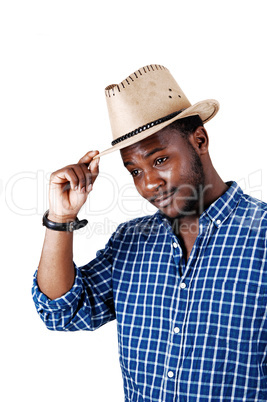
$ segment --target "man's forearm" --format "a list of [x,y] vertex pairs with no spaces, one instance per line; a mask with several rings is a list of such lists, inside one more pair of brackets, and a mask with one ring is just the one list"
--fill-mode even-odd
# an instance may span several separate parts
[[73,233],[69,232],[60,232],[48,229],[47,228],[37,276],[38,285],[40,289],[48,298],[53,299],[60,297],[70,290],[73,285],[75,277],[75,271],[73,263]]
[[[99,159],[93,159],[98,153],[98,151],[89,151],[79,160],[78,164],[72,164],[58,170],[51,174],[49,189],[49,212],[48,219],[57,223],[64,223],[74,221],[76,218],[80,209],[85,202],[92,189],[93,184],[98,174],[98,165]],[[73,232],[63,232],[50,229],[47,229],[37,275],[37,280],[39,288],[48,298],[53,299],[60,297],[70,290],[74,283],[75,277],[75,271],[73,261]]]

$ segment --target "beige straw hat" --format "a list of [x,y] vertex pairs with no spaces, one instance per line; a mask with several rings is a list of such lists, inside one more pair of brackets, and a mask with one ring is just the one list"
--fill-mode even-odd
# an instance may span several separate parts
[[123,148],[133,144],[155,133],[176,120],[193,115],[199,115],[204,124],[215,116],[219,108],[219,104],[216,100],[210,99],[199,102],[191,106],[191,104],[167,68],[161,65],[152,64],[141,68],[130,75],[119,84],[110,85],[105,88],[105,92],[113,138],[112,147],[100,153],[95,157],[99,157],[109,153]]

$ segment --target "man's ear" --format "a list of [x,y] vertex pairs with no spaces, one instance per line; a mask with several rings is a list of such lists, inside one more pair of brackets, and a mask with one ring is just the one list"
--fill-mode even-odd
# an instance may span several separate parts
[[209,140],[207,132],[205,128],[201,126],[199,126],[190,137],[190,141],[192,145],[195,149],[199,155],[203,155],[207,153],[208,151],[209,144]]

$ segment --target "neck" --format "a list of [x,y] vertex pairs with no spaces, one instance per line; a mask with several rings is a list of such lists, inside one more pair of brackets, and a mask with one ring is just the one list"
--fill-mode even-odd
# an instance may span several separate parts
[[200,192],[199,196],[198,205],[195,206],[196,213],[183,215],[177,218],[171,219],[171,224],[172,222],[174,232],[177,234],[177,232],[181,233],[183,227],[186,232],[189,227],[191,231],[193,226],[195,228],[194,233],[198,233],[198,224],[199,218],[204,211],[214,202],[219,198],[227,191],[229,187],[225,184],[214,168],[211,163],[208,170],[208,173],[204,175],[205,180],[204,182],[203,191]]
[[201,204],[199,209],[201,213],[211,205],[211,204],[219,198],[227,191],[229,187],[226,185],[217,172],[213,166],[211,162],[208,168],[205,172],[204,170],[205,184],[204,188],[201,198],[202,196],[203,205],[202,212],[201,211]]

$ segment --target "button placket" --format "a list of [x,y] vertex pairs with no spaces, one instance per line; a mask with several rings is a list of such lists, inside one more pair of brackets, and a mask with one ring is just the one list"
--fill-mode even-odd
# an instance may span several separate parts
[[181,272],[183,272],[183,269],[181,269],[181,265],[183,262],[182,254],[182,250],[180,246],[178,238],[177,240],[174,235],[172,235],[171,244],[172,253],[173,259],[174,262],[176,267],[177,277],[180,278],[181,276]]
[[[178,238],[177,240],[173,234],[171,241],[171,247],[172,251],[173,259],[177,268],[177,301],[180,305],[175,308],[173,317],[173,326],[171,330],[170,343],[171,350],[170,351],[170,359],[167,363],[166,370],[166,376],[167,380],[166,385],[167,389],[172,389],[172,387],[176,387],[176,376],[178,371],[181,364],[181,351],[183,339],[181,330],[186,313],[186,311],[183,311],[187,304],[186,300],[188,296],[187,293],[183,289],[187,287],[187,284],[184,282],[185,278],[184,274],[186,270],[186,266],[185,261],[183,258],[183,253]],[[180,272],[182,263],[182,277]],[[183,281],[180,279],[183,278]]]

